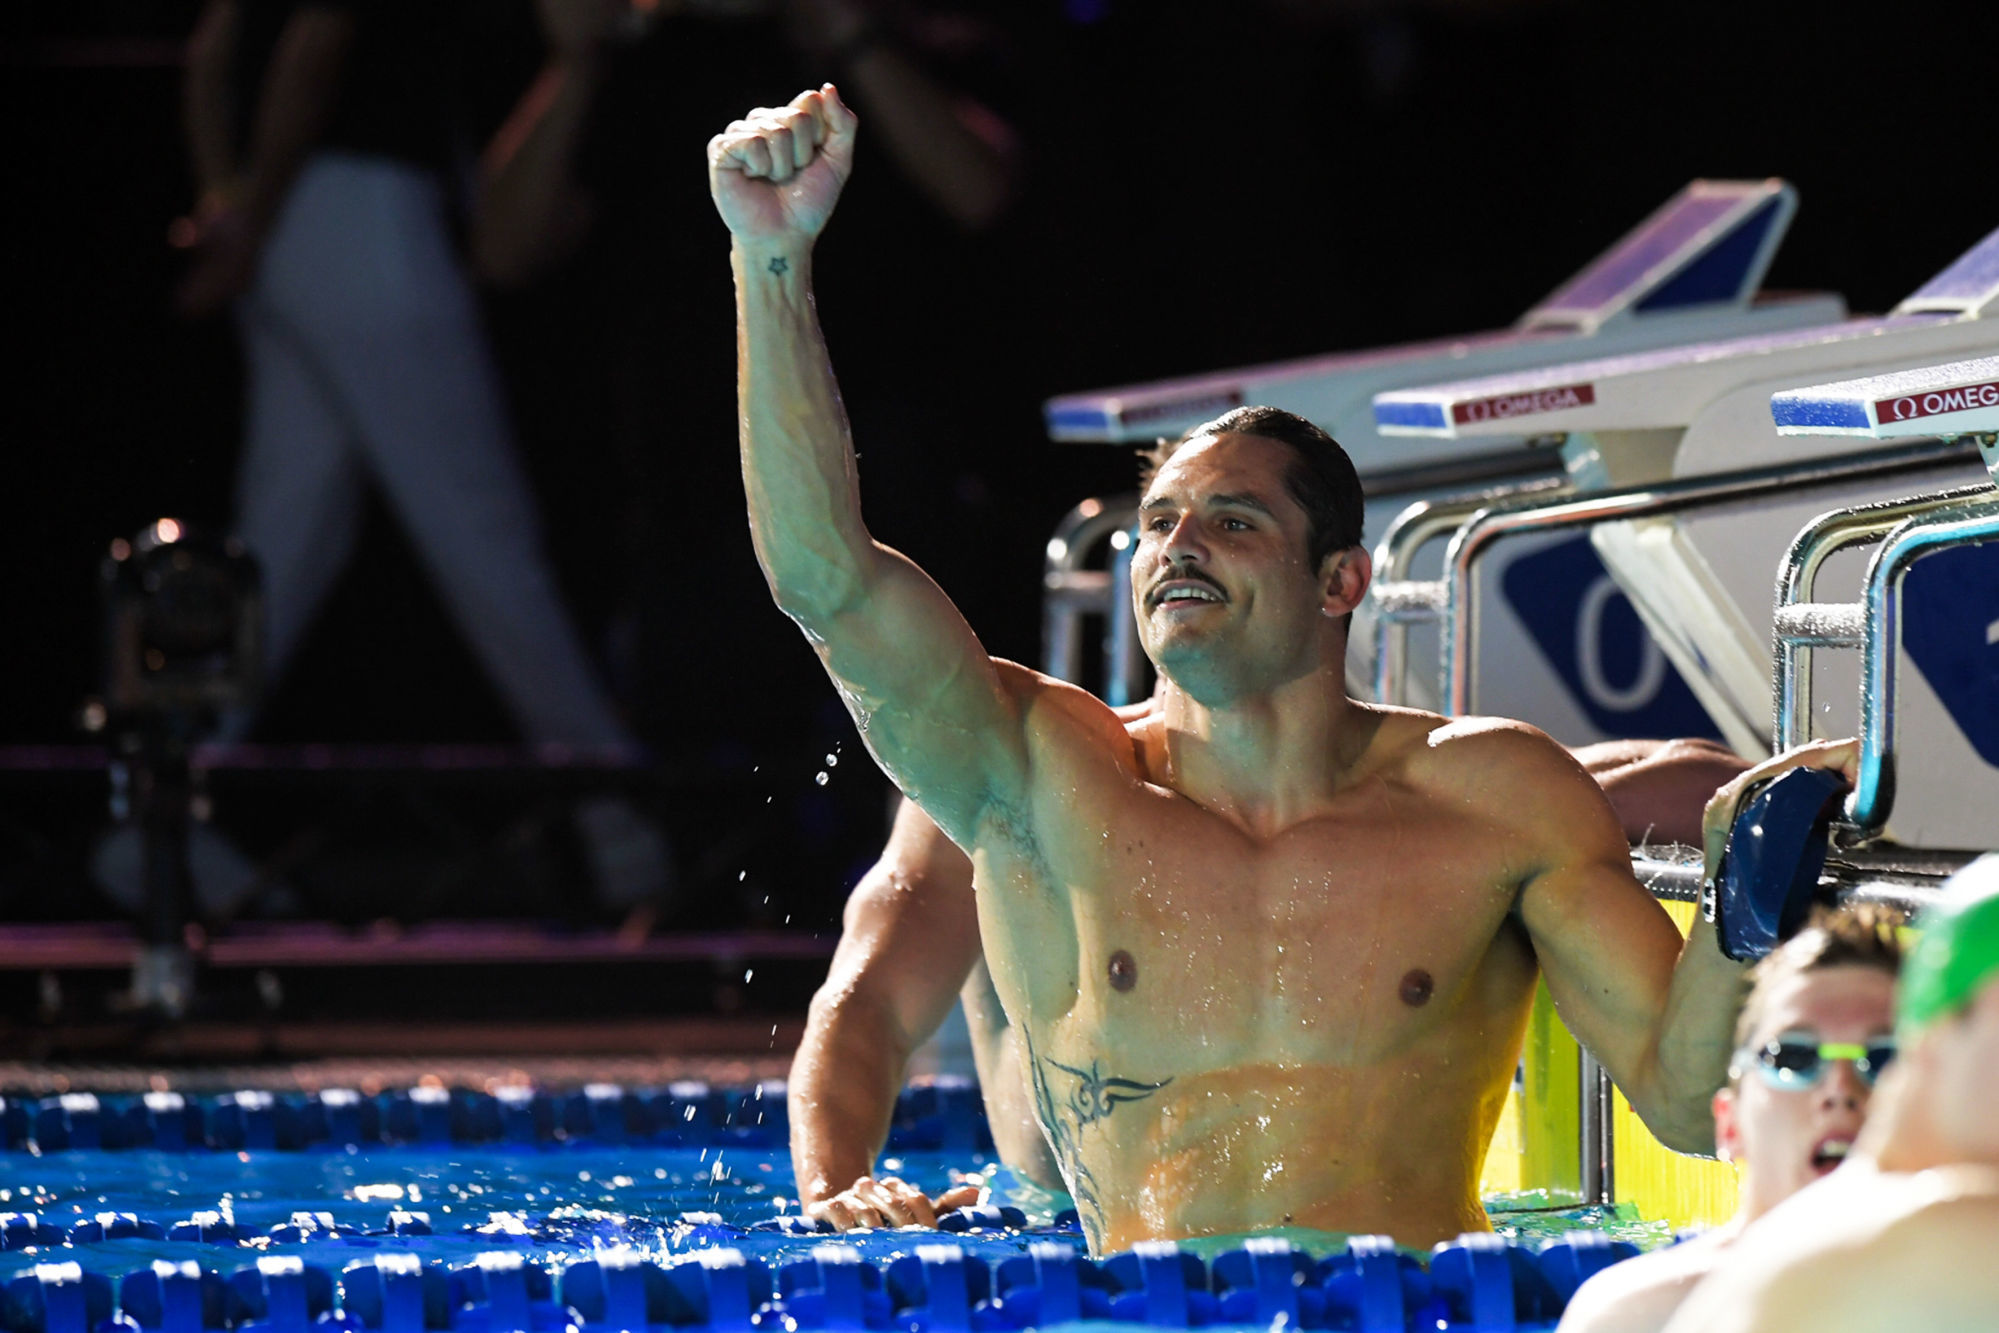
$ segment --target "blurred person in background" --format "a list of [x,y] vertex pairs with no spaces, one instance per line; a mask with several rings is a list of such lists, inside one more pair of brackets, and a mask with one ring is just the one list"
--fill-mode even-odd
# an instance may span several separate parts
[[[538,510],[522,474],[476,301],[453,243],[446,177],[451,160],[452,12],[441,0],[208,0],[188,46],[183,108],[199,203],[172,236],[193,258],[178,301],[190,317],[234,307],[247,365],[247,425],[236,499],[236,530],[263,569],[268,677],[278,676],[350,555],[361,524],[365,486],[376,485],[526,740],[632,754],[635,745],[581,646],[542,551]],[[656,907],[669,887],[669,854],[659,828],[619,796],[583,799],[573,813],[603,907]],[[100,859],[100,878],[117,880],[115,843]],[[241,736],[250,718],[227,721],[226,734]]]
[[1842,1164],[1861,1131],[1876,1082],[1894,1054],[1894,986],[1901,959],[1895,916],[1868,907],[1823,914],[1757,965],[1737,1028],[1737,1048],[1726,1085],[1714,1094],[1717,1153],[1740,1168],[1739,1208],[1728,1222],[1692,1240],[1608,1267],[1583,1285],[1567,1307],[1558,1333],[1650,1333],[1663,1328],[1687,1296],[1752,1222]]
[[[754,605],[764,594],[742,516],[729,498],[741,493],[735,460],[707,443],[735,436],[730,288],[713,261],[725,244],[698,172],[672,172],[668,164],[698,162],[717,120],[800,80],[838,77],[877,127],[873,148],[891,169],[874,172],[855,206],[885,220],[871,247],[856,339],[887,338],[912,318],[938,327],[928,346],[937,364],[968,365],[1032,410],[994,316],[1020,283],[994,256],[1003,250],[1023,168],[1019,136],[998,109],[1014,86],[1013,5],[978,0],[912,4],[852,0],[537,0],[543,60],[483,159],[469,249],[482,275],[499,289],[495,323],[530,455],[548,458],[543,493],[567,492],[566,508],[601,514],[594,567],[616,572],[597,584],[584,615],[606,624],[612,670],[643,738],[663,752],[718,771],[781,760],[787,746],[814,758],[847,732],[845,717],[825,708],[816,666],[791,635],[755,616],[732,619],[730,669],[715,671],[702,608]],[[891,376],[854,379],[849,402],[880,442],[866,464],[890,487],[950,468],[954,481],[910,481],[930,494],[976,494],[954,479],[999,455],[990,401],[971,420],[921,356],[901,355]],[[971,555],[936,552],[942,564]]]

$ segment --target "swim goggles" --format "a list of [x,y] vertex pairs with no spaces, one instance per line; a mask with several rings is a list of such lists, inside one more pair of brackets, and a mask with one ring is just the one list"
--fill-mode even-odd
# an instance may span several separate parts
[[1865,1043],[1820,1042],[1809,1033],[1783,1033],[1759,1047],[1738,1049],[1731,1063],[1730,1076],[1739,1078],[1752,1067],[1768,1087],[1781,1090],[1803,1090],[1814,1086],[1824,1077],[1829,1061],[1849,1060],[1857,1077],[1871,1089],[1883,1069],[1895,1058],[1897,1047],[1893,1036],[1876,1037]]

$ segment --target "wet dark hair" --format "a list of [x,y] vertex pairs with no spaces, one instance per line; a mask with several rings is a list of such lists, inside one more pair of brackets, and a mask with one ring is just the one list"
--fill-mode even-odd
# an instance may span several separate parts
[[1736,1024],[1734,1042],[1737,1049],[1748,1043],[1760,1020],[1761,1000],[1778,980],[1840,966],[1875,967],[1893,979],[1899,976],[1903,953],[1898,932],[1907,919],[1901,912],[1877,903],[1831,909],[1817,908],[1805,926],[1757,964],[1749,973],[1751,987]]
[[1316,424],[1287,410],[1266,406],[1244,406],[1141,452],[1141,486],[1149,486],[1153,476],[1185,443],[1222,434],[1251,435],[1281,443],[1291,450],[1294,460],[1286,475],[1286,489],[1308,517],[1307,553],[1310,566],[1316,569],[1328,554],[1361,544],[1363,533],[1363,492],[1358,476],[1349,456],[1332,436]]

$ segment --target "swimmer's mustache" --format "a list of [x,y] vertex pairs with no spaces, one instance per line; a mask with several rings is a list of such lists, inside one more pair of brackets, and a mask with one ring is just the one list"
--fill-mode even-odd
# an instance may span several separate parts
[[1229,600],[1229,595],[1219,582],[1194,567],[1188,567],[1169,572],[1156,579],[1146,595],[1146,606],[1151,607],[1159,605],[1160,590],[1170,584],[1186,582],[1199,583],[1209,587],[1224,601]]

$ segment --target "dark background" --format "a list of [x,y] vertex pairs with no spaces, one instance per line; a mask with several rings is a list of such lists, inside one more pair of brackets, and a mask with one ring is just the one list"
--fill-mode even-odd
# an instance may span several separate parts
[[[1506,324],[1693,176],[1787,176],[1803,203],[1768,285],[1841,290],[1856,311],[1884,310],[1999,222],[1992,128],[1993,21],[1942,8],[1605,3],[1350,4],[1022,1],[996,9],[1012,42],[988,92],[1024,139],[1028,172],[1015,210],[993,235],[961,238],[860,175],[820,261],[823,315],[855,420],[872,526],[934,572],[996,654],[1037,661],[1040,552],[1057,518],[1081,497],[1130,487],[1123,452],[1048,444],[1038,406],[1049,394]],[[96,686],[96,564],[108,541],[164,514],[224,525],[240,422],[234,340],[225,323],[183,324],[168,307],[179,260],[163,244],[167,224],[191,202],[177,115],[178,49],[195,12],[184,0],[14,0],[0,29],[4,465],[0,565],[7,573],[0,744],[77,742],[76,706]],[[658,514],[656,582],[691,674],[620,679],[624,702],[665,773],[649,788],[693,867],[694,915],[822,927],[878,843],[885,792],[809,654],[740,567],[740,497],[702,484]],[[508,741],[507,718],[423,581],[406,543],[378,511],[352,566],[268,707],[260,735],[279,741]],[[605,535],[613,465],[551,423],[587,420],[545,292],[494,297],[491,310],[557,567],[586,635],[601,647],[627,559]],[[0,913],[46,917],[90,909],[70,871],[98,805],[89,781],[16,785],[0,814]],[[535,66],[534,23],[523,0],[492,0],[466,10],[467,122],[494,125]],[[693,335],[729,345],[725,234],[713,215],[695,208],[672,244],[711,252],[715,281],[671,312]],[[658,440],[663,476],[728,473],[734,440],[668,427]],[[659,142],[659,171],[698,174],[707,127],[678,127]],[[674,390],[711,406],[731,391],[710,376]],[[237,793],[241,811],[329,796]],[[836,746],[848,761],[821,787],[812,778]],[[749,87],[743,106],[791,92]]]

